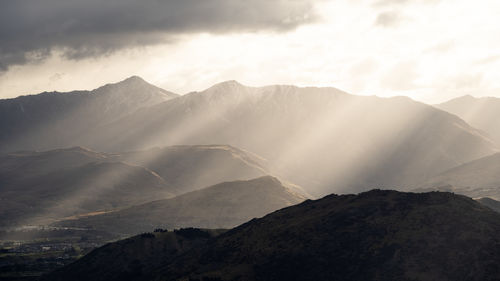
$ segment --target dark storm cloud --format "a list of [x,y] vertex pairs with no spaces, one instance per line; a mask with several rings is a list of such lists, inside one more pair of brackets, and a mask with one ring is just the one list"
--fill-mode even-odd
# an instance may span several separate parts
[[196,32],[222,33],[227,32],[269,30],[285,31],[316,19],[313,9],[312,0],[139,0],[0,0],[0,70],[4,70],[14,64],[21,64],[31,61],[41,60],[49,55],[54,48],[61,49],[66,57],[74,59],[107,54],[122,48],[155,44],[171,40],[174,35]]

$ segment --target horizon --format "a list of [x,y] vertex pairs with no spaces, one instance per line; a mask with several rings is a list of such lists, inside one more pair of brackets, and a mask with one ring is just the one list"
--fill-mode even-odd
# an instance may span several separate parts
[[333,86],[298,85],[292,84],[276,84],[254,85],[248,85],[237,80],[233,79],[226,80],[217,82],[205,88],[194,90],[182,93],[161,87],[152,83],[138,75],[132,75],[121,80],[108,82],[93,88],[85,88],[73,89],[68,91],[46,90],[42,92],[22,94],[14,97],[0,97],[0,100],[13,99],[21,97],[31,96],[46,93],[68,93],[82,91],[92,91],[108,85],[118,84],[135,77],[139,78],[148,84],[178,95],[182,96],[193,93],[201,92],[205,91],[214,86],[225,83],[231,82],[235,82],[245,87],[254,88],[261,88],[273,86],[286,86],[302,88],[321,88],[338,90],[350,95],[384,98],[389,98],[406,97],[418,102],[430,105],[439,105],[439,104],[458,99],[467,97],[471,97],[475,99],[487,99],[489,98],[500,99],[500,97],[492,96],[478,96],[467,94],[440,101],[441,102],[431,103],[421,100],[416,99],[410,96],[401,95],[387,96],[372,94],[374,95],[365,95],[353,93],[344,90]]

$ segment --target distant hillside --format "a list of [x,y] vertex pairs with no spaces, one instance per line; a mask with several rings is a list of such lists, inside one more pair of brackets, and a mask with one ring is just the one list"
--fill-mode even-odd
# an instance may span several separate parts
[[62,169],[38,175],[19,177],[5,177],[5,171],[1,178],[2,184],[0,188],[1,195],[0,204],[0,221],[3,227],[22,225],[44,224],[56,219],[89,212],[112,210],[147,202],[160,198],[173,197],[171,186],[153,172],[142,167],[129,165],[122,162],[92,162],[80,166]]
[[429,191],[434,190],[449,191],[469,196],[473,198],[488,197],[495,199],[500,200],[500,152],[459,166],[442,173],[430,179],[419,185],[417,191]]
[[55,219],[99,211],[108,211],[132,206],[155,200],[163,199],[225,181],[245,180],[269,174],[262,161],[256,156],[248,154],[236,148],[221,145],[211,146],[177,146],[125,153],[102,153],[79,147],[41,152],[28,151],[5,154],[0,154],[0,220],[3,227],[28,224],[45,223]]
[[500,120],[500,98],[489,97],[477,98],[470,96],[463,96],[435,106],[441,109],[447,111],[460,117],[473,126],[486,132],[496,143],[500,144],[500,128],[499,124]]
[[225,182],[169,199],[156,201],[114,212],[86,217],[73,220],[59,222],[57,226],[87,228],[121,234],[135,234],[150,231],[156,228],[171,228],[189,227],[212,228],[231,228],[254,218],[263,216],[278,209],[297,204],[305,200],[306,198],[284,186],[275,178],[266,176],[260,178],[244,181]]
[[236,180],[246,180],[270,174],[266,161],[258,156],[231,146],[225,145],[178,145],[162,148],[156,148],[140,151],[113,154],[112,159],[143,166],[155,172],[173,186],[174,186],[176,194],[180,194],[202,188],[222,182]]
[[419,194],[375,190],[357,195],[331,195],[316,201],[310,201],[272,213],[261,219],[252,220],[245,224],[212,238],[208,233],[195,229],[184,231],[184,235],[193,239],[206,239],[201,244],[175,251],[178,233],[147,234],[102,247],[72,264],[45,276],[42,280],[107,280],[305,280],[354,280],[499,280],[500,246],[500,215],[469,198],[448,193],[429,193]]
[[496,200],[486,197],[475,200],[486,206],[490,208],[495,211],[500,213],[500,202]]
[[92,91],[76,91],[67,93],[53,92],[45,92],[37,95],[23,96],[11,99],[0,100],[0,151],[6,152],[18,150],[45,150],[84,144],[78,141],[89,133],[91,129],[114,121],[139,109],[160,103],[178,96],[148,83],[135,76],[118,83],[106,85]]

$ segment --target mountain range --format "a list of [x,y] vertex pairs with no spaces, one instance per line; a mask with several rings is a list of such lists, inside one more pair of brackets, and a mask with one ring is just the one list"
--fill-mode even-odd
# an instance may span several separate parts
[[[128,89],[128,84],[133,84],[139,97],[141,92],[154,93],[145,103],[138,103],[133,110],[110,106],[111,112],[120,111],[109,118],[104,107],[80,105],[87,112],[92,112],[92,125],[87,121],[81,126],[79,117],[64,117],[70,113],[61,114],[53,113],[36,117],[45,124],[52,124],[51,119],[58,115],[58,120],[64,120],[63,125],[51,125],[49,130],[39,124],[34,124],[38,128],[43,128],[43,132],[33,131],[29,137],[23,137],[21,143],[7,134],[0,142],[0,150],[13,149],[25,149],[45,147],[44,142],[60,147],[82,145],[98,151],[115,152],[131,151],[182,144],[194,145],[203,144],[227,144],[258,155],[276,175],[306,188],[306,192],[314,196],[320,196],[334,192],[338,193],[367,190],[375,187],[391,187],[404,189],[454,167],[497,152],[497,145],[481,131],[472,127],[458,117],[431,106],[402,97],[390,98],[351,95],[333,88],[304,88],[280,85],[261,87],[246,87],[235,81],[222,82],[201,92],[195,92],[177,97],[169,95],[139,78],[133,77],[119,83],[106,86],[88,93],[53,94],[57,96],[106,96],[111,90],[120,101],[107,103],[112,105],[121,104],[120,89]],[[18,127],[15,122],[5,122],[0,127],[6,133]],[[42,94],[37,96],[17,98],[21,100],[38,100],[48,94]],[[52,138],[57,135],[57,141],[43,141],[47,132]],[[0,101],[4,104],[12,104],[15,100]],[[71,132],[77,138],[65,137]]]

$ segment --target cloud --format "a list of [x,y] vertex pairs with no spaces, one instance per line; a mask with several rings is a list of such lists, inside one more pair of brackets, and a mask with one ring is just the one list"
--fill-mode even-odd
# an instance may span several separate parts
[[442,42],[440,43],[435,45],[424,50],[423,53],[430,53],[441,54],[446,53],[450,51],[454,48],[456,47],[456,45],[455,41],[451,40],[449,41]]
[[373,6],[378,7],[382,7],[399,5],[414,4],[434,4],[442,0],[376,0],[373,4]]
[[458,75],[449,79],[448,80],[445,86],[450,89],[459,90],[473,90],[478,89],[480,88],[483,81],[483,75],[480,73],[477,73],[473,74],[464,74]]
[[382,77],[381,84],[384,89],[388,89],[396,91],[403,91],[418,88],[418,86],[415,82],[419,76],[417,72],[417,64],[411,60],[407,62],[401,62],[392,67],[386,74]]
[[367,58],[353,65],[350,69],[349,73],[351,77],[355,77],[366,76],[374,72],[379,67],[379,63],[374,59],[370,58]]
[[394,11],[386,11],[388,12],[383,12],[378,15],[375,21],[375,25],[386,27],[389,27],[394,26],[401,22],[402,18],[398,12]]
[[475,61],[476,64],[487,64],[494,63],[500,60],[500,55],[491,55]]
[[49,56],[56,49],[62,51],[67,58],[74,59],[105,55],[124,48],[164,43],[174,39],[178,35],[198,32],[219,33],[269,30],[280,32],[289,30],[303,24],[318,20],[311,0],[143,0],[0,0],[0,70],[6,70],[9,66],[43,59]]

